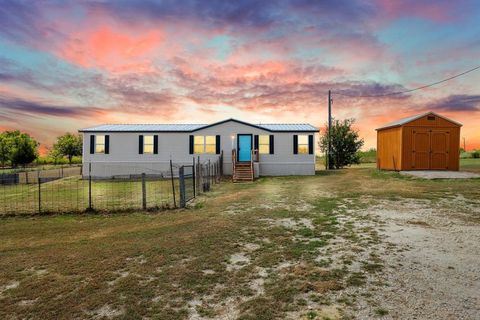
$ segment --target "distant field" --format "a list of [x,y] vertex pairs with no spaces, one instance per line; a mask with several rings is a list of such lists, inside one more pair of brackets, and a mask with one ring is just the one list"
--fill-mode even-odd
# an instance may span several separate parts
[[25,167],[9,168],[4,168],[0,167],[0,174],[3,173],[14,173],[19,172],[44,170],[57,169],[65,168],[78,167],[82,165],[80,164],[72,164],[71,166],[67,164],[58,164],[56,165],[52,164],[41,164],[33,166],[33,165]]
[[[468,159],[460,159],[460,170],[475,172],[480,172],[480,159],[466,158]],[[355,168],[376,168],[376,163],[374,162],[370,162],[368,163],[362,163],[358,165],[353,165],[350,167]],[[316,170],[325,170],[325,166],[323,162],[319,161],[317,161],[316,166]]]
[[470,158],[472,159],[461,159],[460,162],[460,166],[461,170],[476,172],[480,172],[480,159],[476,159]]

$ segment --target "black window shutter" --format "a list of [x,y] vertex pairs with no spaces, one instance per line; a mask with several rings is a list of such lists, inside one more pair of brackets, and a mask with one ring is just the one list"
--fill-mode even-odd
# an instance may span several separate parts
[[308,138],[308,142],[309,154],[313,154],[314,152],[314,138],[313,140],[314,136],[313,135],[309,135]]
[[257,150],[259,149],[259,135],[254,135],[254,149]]
[[95,135],[91,135],[90,138],[90,154],[94,154],[95,152]]
[[153,152],[154,154],[158,154],[158,135],[154,135],[154,148]]
[[194,152],[194,137],[195,136],[191,135],[189,137],[189,154],[193,154]]
[[143,154],[143,148],[144,142],[143,135],[139,135],[139,144],[138,149],[139,154]]
[[274,154],[274,135],[270,135],[269,138],[269,152],[270,154]]
[[109,135],[105,135],[105,154],[109,154],[109,144],[110,146],[109,139]]
[[298,135],[293,135],[293,152],[294,154],[298,154]]
[[221,148],[220,144],[221,138],[221,136],[220,135],[216,135],[216,154],[220,154]]

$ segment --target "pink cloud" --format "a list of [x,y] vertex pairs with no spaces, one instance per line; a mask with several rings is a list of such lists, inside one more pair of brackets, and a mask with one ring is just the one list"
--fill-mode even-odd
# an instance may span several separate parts
[[161,31],[152,29],[131,34],[127,31],[117,30],[107,25],[103,25],[92,30],[88,30],[71,34],[66,42],[62,44],[58,52],[61,57],[71,62],[86,68],[97,67],[114,73],[133,72],[139,73],[146,72],[151,72],[155,69],[149,56],[162,42],[164,37]]

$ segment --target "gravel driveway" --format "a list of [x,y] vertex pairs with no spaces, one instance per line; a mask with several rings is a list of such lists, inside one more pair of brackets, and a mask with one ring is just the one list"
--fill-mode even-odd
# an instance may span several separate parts
[[[387,201],[370,209],[373,216],[384,222],[381,231],[387,243],[391,244],[394,249],[387,250],[384,257],[385,269],[381,278],[385,285],[374,289],[372,299],[388,312],[383,319],[480,319],[480,204],[468,203],[460,196],[439,202],[424,200]],[[372,308],[364,305],[356,311],[356,318],[361,319],[371,318]]]
[[446,171],[424,170],[418,170],[416,171],[400,171],[401,174],[406,175],[412,176],[425,179],[463,179],[476,178],[480,178],[480,174],[472,173],[474,172],[458,171]]

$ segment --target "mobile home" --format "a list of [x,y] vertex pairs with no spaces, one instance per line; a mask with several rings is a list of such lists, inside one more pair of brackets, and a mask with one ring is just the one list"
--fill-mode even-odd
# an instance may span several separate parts
[[235,170],[235,165],[240,166],[251,163],[255,176],[310,175],[315,175],[315,134],[319,130],[310,124],[254,124],[232,119],[209,124],[119,124],[101,125],[80,130],[83,135],[83,173],[98,177],[168,171],[170,160],[178,166],[191,164],[194,158],[202,161],[215,160],[222,155],[224,175],[232,175]]

